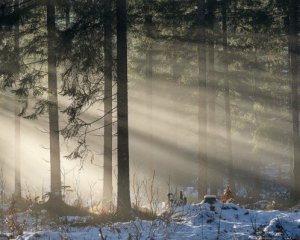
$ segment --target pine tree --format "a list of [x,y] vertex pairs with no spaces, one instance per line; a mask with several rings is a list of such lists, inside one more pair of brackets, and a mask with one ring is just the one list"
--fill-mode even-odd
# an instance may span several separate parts
[[198,69],[198,94],[199,98],[198,109],[198,159],[199,163],[198,178],[198,196],[199,200],[202,199],[207,192],[207,137],[207,103],[206,68],[206,48],[205,15],[205,0],[197,0],[198,14],[198,31],[199,33],[197,37],[199,42],[197,45]]
[[[20,138],[21,137],[20,130],[20,126],[21,124],[19,115],[20,111],[19,106],[19,97],[15,95],[15,189],[14,196],[18,198],[22,197],[21,196],[21,164],[20,159],[21,155],[20,150],[20,143],[21,145]],[[19,58],[20,56],[20,51],[19,28],[19,22],[18,20],[14,27],[14,44],[15,50],[14,48],[15,55],[17,59],[16,62],[17,62],[16,71],[15,78],[16,76],[16,82],[20,81],[19,80],[20,62]],[[14,2],[15,7],[15,11],[18,11],[19,7],[19,2],[20,1],[16,0]]]
[[53,1],[49,0],[47,2],[47,32],[48,54],[48,86],[49,114],[49,119],[50,141],[50,146],[51,186],[51,197],[54,202],[62,200],[61,189],[61,181],[60,158],[60,152],[59,129],[58,102],[57,91],[57,83],[56,60],[56,54],[55,50],[56,42],[56,34],[55,11],[55,6]]
[[118,113],[117,111],[118,131],[118,164],[117,199],[117,210],[120,215],[128,216],[129,212],[131,209],[130,195],[129,172],[129,162],[128,129],[128,91],[127,60],[127,7],[126,0],[117,0],[116,8],[117,20],[117,88],[118,86],[117,94],[117,105]]
[[299,5],[296,0],[290,0],[289,3],[289,63],[291,83],[291,100],[293,131],[293,150],[292,177],[293,181],[292,185],[293,197],[295,200],[299,200],[300,196],[300,150],[299,127],[299,96],[298,92],[299,84],[299,64],[300,66],[299,56],[300,52],[299,51],[300,47],[297,39],[298,29],[298,11]]
[[207,15],[208,25],[208,84],[208,111],[209,133],[209,147],[210,145],[208,157],[209,175],[209,181],[210,185],[211,193],[216,194],[218,190],[218,182],[220,175],[217,171],[218,171],[216,155],[215,151],[216,143],[216,122],[215,115],[216,97],[217,89],[216,91],[217,81],[215,75],[215,34],[214,30],[216,5],[216,0],[209,0],[207,3],[208,17]]

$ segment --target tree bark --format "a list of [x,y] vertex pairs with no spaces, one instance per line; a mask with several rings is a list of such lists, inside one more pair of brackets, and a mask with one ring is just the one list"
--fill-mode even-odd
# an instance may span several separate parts
[[113,63],[112,52],[112,0],[105,0],[104,5],[104,115],[105,113],[104,120],[104,166],[103,189],[103,200],[106,202],[112,202],[112,140],[112,65]]
[[117,0],[116,4],[117,22],[117,84],[118,88],[117,95],[117,103],[118,111],[117,115],[118,125],[117,123],[118,129],[118,179],[117,184],[118,188],[117,203],[117,212],[122,215],[128,216],[131,209],[130,196],[130,191],[129,166],[128,125],[128,87],[127,64],[127,7],[126,0]]
[[198,10],[198,36],[199,42],[197,45],[198,67],[198,129],[198,177],[198,184],[197,182],[198,196],[199,200],[202,199],[207,192],[207,137],[207,97],[206,74],[206,47],[205,24],[205,0],[197,0]]
[[291,83],[291,104],[292,112],[293,132],[292,137],[293,135],[293,153],[292,174],[293,184],[292,191],[292,196],[295,200],[299,200],[300,196],[300,150],[299,127],[299,102],[298,89],[299,67],[300,62],[299,59],[299,49],[297,35],[297,8],[299,7],[296,0],[290,0],[289,3],[289,63]]
[[[20,111],[19,104],[19,97],[15,95],[15,189],[14,196],[18,198],[22,197],[21,196],[21,175],[20,146],[20,127],[21,121],[20,123],[20,118],[18,115]],[[19,60],[20,56],[19,26],[19,22],[15,24],[14,35],[14,44],[15,50],[14,48],[17,63],[16,70],[16,82],[20,81],[19,80],[20,62]],[[16,11],[18,11],[19,5],[19,0],[15,0],[14,3]]]
[[47,31],[48,53],[48,92],[49,108],[49,120],[50,142],[50,150],[51,192],[51,196],[52,200],[62,200],[61,187],[60,155],[59,132],[58,100],[57,93],[57,83],[56,60],[55,48],[56,36],[55,11],[55,6],[52,0],[47,0]]

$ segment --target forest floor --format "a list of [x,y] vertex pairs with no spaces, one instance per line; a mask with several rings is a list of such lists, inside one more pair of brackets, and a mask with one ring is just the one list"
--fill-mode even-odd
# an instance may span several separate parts
[[202,203],[175,207],[169,210],[154,220],[142,220],[137,218],[129,222],[119,222],[108,225],[88,224],[92,217],[74,217],[68,216],[60,218],[59,223],[50,221],[45,211],[35,215],[32,213],[18,213],[15,220],[19,225],[26,221],[26,226],[22,236],[15,238],[21,240],[45,239],[58,240],[64,239],[97,240],[113,240],[122,239],[126,240],[141,239],[147,240],[166,239],[217,239],[222,240],[237,239],[241,240],[246,239],[300,239],[300,210],[294,210],[286,211],[272,210],[268,211],[264,210],[251,210],[244,208],[232,203],[225,203],[217,202],[213,204]]

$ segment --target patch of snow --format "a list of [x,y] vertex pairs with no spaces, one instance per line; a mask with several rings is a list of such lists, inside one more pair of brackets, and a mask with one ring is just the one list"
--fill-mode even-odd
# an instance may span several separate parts
[[300,219],[296,218],[292,215],[286,215],[281,218],[277,217],[271,220],[268,226],[264,228],[264,232],[265,232],[267,237],[274,239],[300,239]]
[[[271,211],[251,210],[232,203],[223,203],[219,201],[212,204],[205,203],[199,204],[181,205],[170,209],[155,220],[149,221],[138,219],[128,222],[115,223],[107,226],[71,227],[67,224],[62,224],[58,229],[52,230],[46,227],[41,231],[26,231],[23,236],[16,238],[22,240],[48,239],[55,240],[66,239],[79,240],[100,240],[99,228],[105,238],[110,240],[129,239],[138,239],[142,240],[151,239],[159,240],[166,239],[174,240],[187,239],[195,240],[204,239],[221,239],[225,240],[238,239],[242,240],[255,239],[259,239],[263,236],[267,239],[300,239],[300,211],[281,211],[275,210]],[[85,221],[87,217],[66,217],[68,222]]]

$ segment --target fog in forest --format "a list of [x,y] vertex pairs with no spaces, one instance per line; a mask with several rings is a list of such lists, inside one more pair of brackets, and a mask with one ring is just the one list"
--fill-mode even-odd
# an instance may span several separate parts
[[[291,72],[289,68],[290,54],[285,13],[277,7],[273,9],[265,7],[265,12],[260,11],[260,6],[249,8],[249,15],[233,11],[231,4],[227,9],[229,13],[227,25],[226,53],[224,49],[223,17],[219,5],[215,11],[214,21],[209,41],[200,43],[195,40],[198,29],[194,26],[187,26],[188,20],[173,17],[174,21],[160,19],[164,13],[154,14],[154,33],[149,34],[147,28],[139,19],[129,25],[128,32],[128,94],[130,185],[132,202],[137,198],[145,204],[153,180],[154,195],[160,201],[167,201],[167,192],[185,190],[189,201],[196,201],[197,197],[188,192],[197,191],[197,182],[207,180],[208,193],[220,195],[228,184],[233,188],[238,199],[258,199],[262,198],[283,200],[290,197],[290,190],[293,186],[292,172],[293,160],[293,121],[291,103]],[[71,186],[64,192],[66,202],[74,202],[80,195],[85,205],[102,200],[103,182],[103,169],[104,119],[102,118],[89,127],[87,138],[88,153],[85,159],[70,159],[66,157],[77,145],[77,138],[66,140],[60,135],[60,146],[62,186]],[[40,196],[50,191],[49,121],[47,113],[34,120],[20,117],[20,151],[22,195],[30,194]],[[16,96],[8,90],[1,92],[0,101],[1,144],[0,149],[1,164],[8,194],[14,193],[15,141],[15,108],[21,111],[21,103],[16,103]],[[116,198],[117,158],[117,111],[113,109],[113,193]],[[61,95],[58,88],[59,124],[60,130],[68,123],[68,119],[62,111],[71,103],[70,97]],[[87,108],[82,115],[85,120],[92,121],[103,115],[104,106],[102,101],[97,101],[91,108]],[[229,154],[226,116],[226,83],[229,88],[231,155]],[[207,158],[206,175],[199,174],[199,155],[206,149]],[[206,98],[207,124],[203,122],[203,113],[199,107],[204,94]],[[58,87],[63,87],[61,76],[65,68],[64,64],[57,64]],[[206,86],[199,84],[199,67],[205,67]],[[199,66],[199,49],[205,49],[206,66]],[[113,85],[113,107],[116,107],[117,84],[114,78]],[[28,113],[33,110],[36,99],[30,95],[28,102]],[[45,63],[33,63],[29,68],[47,70]],[[183,5],[186,14],[198,8]],[[58,18],[57,23],[58,28],[64,29],[64,21]],[[101,80],[104,76],[95,74],[91,71],[90,76]],[[20,38],[20,45],[26,45],[27,36]],[[41,85],[46,86],[47,76],[40,78]],[[256,20],[255,11],[260,12],[263,16]],[[169,10],[176,12],[176,6],[180,9],[180,3]],[[95,55],[85,61],[94,61]],[[26,59],[22,61],[29,63],[33,59]],[[206,143],[201,139],[206,133]],[[87,41],[96,42],[92,37]],[[103,53],[99,43],[99,52]],[[233,170],[229,170],[232,162]],[[39,60],[37,54],[34,60]]]

